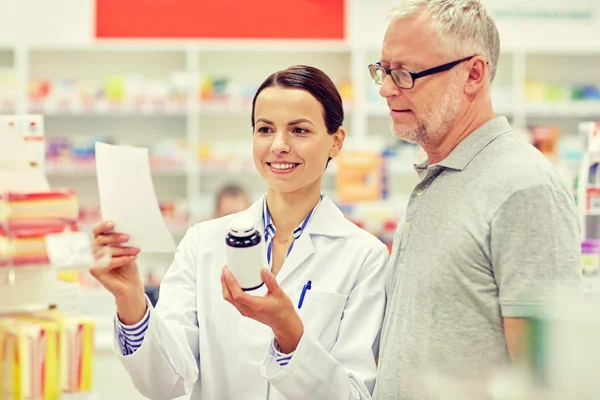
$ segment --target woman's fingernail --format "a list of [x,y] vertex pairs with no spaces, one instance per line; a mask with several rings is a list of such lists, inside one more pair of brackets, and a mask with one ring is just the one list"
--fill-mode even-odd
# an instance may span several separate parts
[[120,239],[127,240],[129,239],[128,235],[124,234],[123,233],[120,237],[122,238]]
[[112,228],[114,227],[114,223],[110,221],[109,220],[106,224],[106,225],[108,228]]

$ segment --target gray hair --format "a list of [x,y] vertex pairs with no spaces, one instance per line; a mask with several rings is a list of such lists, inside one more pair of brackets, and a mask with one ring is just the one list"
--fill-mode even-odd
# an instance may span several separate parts
[[488,63],[490,74],[490,83],[494,80],[496,74],[500,52],[500,43],[499,34],[495,23],[479,0],[403,0],[390,11],[391,20],[412,16],[424,11],[433,19],[432,27],[437,33],[439,38],[443,43],[442,54],[449,57],[464,57],[476,54],[482,55]]

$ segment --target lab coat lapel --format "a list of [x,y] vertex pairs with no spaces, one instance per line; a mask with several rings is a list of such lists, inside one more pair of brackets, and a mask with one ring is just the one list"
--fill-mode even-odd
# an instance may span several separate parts
[[328,197],[324,196],[314,212],[312,217],[301,236],[296,240],[290,253],[287,257],[280,271],[277,276],[277,280],[280,285],[303,263],[315,253],[314,241],[317,236],[344,237],[348,231],[346,223],[351,223],[346,219],[342,213]]
[[281,284],[294,270],[314,253],[314,248],[311,236],[306,232],[303,233],[294,243],[294,245],[291,251],[285,260],[277,276],[278,283]]

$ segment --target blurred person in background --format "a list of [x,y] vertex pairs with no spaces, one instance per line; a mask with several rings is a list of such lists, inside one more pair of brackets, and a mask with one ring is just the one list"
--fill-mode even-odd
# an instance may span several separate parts
[[[297,65],[269,76],[256,92],[252,108],[253,150],[255,166],[268,186],[267,193],[245,211],[194,225],[185,235],[161,284],[161,294],[156,309],[145,299],[136,261],[138,249],[128,247],[126,234],[114,232],[109,221],[95,227],[96,247],[111,246],[114,255],[109,268],[93,268],[91,272],[115,297],[118,311],[115,320],[115,351],[141,393],[151,399],[173,399],[191,392],[191,399],[323,399],[370,399],[376,379],[376,359],[385,306],[385,273],[389,252],[383,243],[348,220],[329,198],[321,194],[321,181],[327,165],[341,151],[345,137],[342,99],[333,82],[320,69]],[[262,272],[263,286],[244,293],[227,267],[225,238],[232,218],[241,216],[250,219],[265,238],[268,264]]]
[[369,72],[389,105],[393,132],[397,138],[420,145],[427,155],[426,160],[415,167],[420,179],[410,198],[406,213],[396,232],[387,278],[388,303],[382,337],[378,377],[374,397],[380,400],[410,400],[438,398],[426,390],[425,376],[429,373],[480,382],[479,389],[486,393],[496,371],[521,363],[525,353],[526,318],[552,304],[554,295],[564,290],[578,296],[581,282],[580,230],[573,197],[552,164],[532,146],[516,137],[505,117],[494,115],[490,93],[498,64],[500,49],[499,35],[494,21],[479,0],[401,0],[393,10],[383,41],[380,61],[369,66]]
[[215,200],[215,218],[219,218],[245,210],[250,206],[250,202],[249,197],[245,190],[239,185],[231,183],[222,187],[217,194]]

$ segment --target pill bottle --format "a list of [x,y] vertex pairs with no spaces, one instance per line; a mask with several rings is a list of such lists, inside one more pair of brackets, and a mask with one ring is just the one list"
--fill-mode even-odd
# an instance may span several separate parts
[[236,279],[241,288],[246,291],[250,291],[260,288],[263,284],[261,273],[261,268],[267,268],[266,247],[262,235],[254,225],[252,221],[245,218],[236,218],[231,221],[228,232],[226,236],[226,247],[227,267]]

